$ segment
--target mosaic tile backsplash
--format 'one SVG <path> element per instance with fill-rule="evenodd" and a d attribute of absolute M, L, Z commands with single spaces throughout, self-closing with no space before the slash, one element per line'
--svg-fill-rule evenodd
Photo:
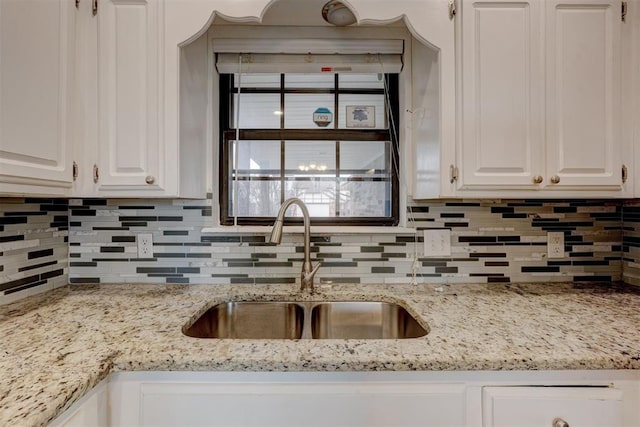
<path fill-rule="evenodd" d="M 68 201 L 61 199 L 44 199 L 0 198 L 0 304 L 8 303 L 31 294 L 66 285 L 68 281 Z"/>
<path fill-rule="evenodd" d="M 638 286 L 640 286 L 640 200 L 633 200 L 625 203 L 623 211 L 623 253 L 622 257 L 623 267 L 623 278 L 624 282 Z"/>
<path fill-rule="evenodd" d="M 419 233 L 333 235 L 319 234 L 312 229 L 312 259 L 323 263 L 317 276 L 321 282 L 360 283 L 407 283 L 413 281 L 430 283 L 592 281 L 618 281 L 622 279 L 623 245 L 622 201 L 485 200 L 481 201 L 440 201 L 416 204 L 410 208 L 411 225 Z M 301 234 L 285 234 L 282 245 L 273 246 L 266 243 L 267 233 L 203 233 L 203 227 L 214 227 L 211 200 L 92 200 L 70 200 L 69 213 L 69 279 L 71 283 L 119 283 L 134 282 L 220 284 L 237 283 L 294 283 L 298 281 L 303 253 Z M 424 256 L 422 230 L 427 228 L 450 228 L 452 232 L 452 253 L 450 257 L 432 258 Z M 548 231 L 564 231 L 566 257 L 562 259 L 547 259 L 546 235 Z M 153 259 L 137 258 L 136 237 L 137 233 L 153 233 Z M 630 235 L 625 241 L 625 255 L 628 251 Z"/>

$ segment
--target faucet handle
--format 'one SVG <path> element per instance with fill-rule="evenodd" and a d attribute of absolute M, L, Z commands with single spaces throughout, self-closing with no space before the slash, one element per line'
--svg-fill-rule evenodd
<path fill-rule="evenodd" d="M 306 272 L 303 269 L 301 280 L 301 291 L 309 290 L 312 294 L 315 291 L 314 286 L 314 277 L 321 265 L 319 261 L 314 268 L 313 266 L 312 271 Z"/>
<path fill-rule="evenodd" d="M 313 279 L 315 276 L 315 275 L 319 269 L 321 265 L 321 262 L 318 262 L 313 268 L 311 272 L 309 272 L 307 276 L 309 279 Z"/>

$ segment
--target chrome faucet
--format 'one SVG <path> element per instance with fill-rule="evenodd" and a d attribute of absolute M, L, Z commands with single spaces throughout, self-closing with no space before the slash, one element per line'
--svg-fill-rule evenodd
<path fill-rule="evenodd" d="M 310 218 L 308 210 L 305 204 L 299 198 L 289 198 L 283 202 L 277 215 L 269 240 L 270 243 L 278 244 L 281 243 L 284 217 L 286 210 L 293 204 L 298 205 L 302 211 L 304 220 L 304 260 L 302 265 L 301 278 L 301 291 L 309 290 L 310 294 L 314 292 L 314 277 L 320 266 L 320 262 L 313 268 L 310 257 Z"/>

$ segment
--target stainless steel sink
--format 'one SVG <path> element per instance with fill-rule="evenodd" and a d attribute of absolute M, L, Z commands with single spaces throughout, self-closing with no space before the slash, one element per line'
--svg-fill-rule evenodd
<path fill-rule="evenodd" d="M 227 302 L 216 305 L 208 310 L 191 325 L 183 330 L 184 334 L 191 337 L 202 338 L 266 339 L 299 339 L 302 335 L 304 312 L 302 307 L 294 303 L 284 302 Z"/>
<path fill-rule="evenodd" d="M 196 338 L 241 339 L 398 339 L 417 338 L 425 335 L 429 332 L 403 307 L 397 304 L 385 302 L 353 301 L 347 302 L 252 302 L 232 301 L 218 304 L 209 309 L 192 324 L 182 329 L 185 335 Z"/>
<path fill-rule="evenodd" d="M 311 317 L 312 337 L 316 339 L 401 339 L 422 337 L 428 333 L 407 310 L 398 304 L 383 302 L 333 302 L 319 303 L 313 308 Z"/>

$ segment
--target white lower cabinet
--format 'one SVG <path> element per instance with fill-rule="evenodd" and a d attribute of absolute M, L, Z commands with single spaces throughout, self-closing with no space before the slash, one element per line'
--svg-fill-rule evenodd
<path fill-rule="evenodd" d="M 619 389 L 605 386 L 597 387 L 533 387 L 484 387 L 482 393 L 482 415 L 484 427 L 534 427 L 539 426 L 560 427 L 579 426 L 584 427 L 607 426 L 623 426 L 623 392 Z"/>
<path fill-rule="evenodd" d="M 622 371 L 416 372 L 127 372 L 114 374 L 58 418 L 52 425 L 57 426 L 277 426 L 385 426 L 552 427 L 628 427 L 640 426 L 640 371 Z"/>
<path fill-rule="evenodd" d="M 103 380 L 82 398 L 74 404 L 66 411 L 52 422 L 49 427 L 110 427 L 109 398 L 109 384 L 108 380 Z"/>
<path fill-rule="evenodd" d="M 218 426 L 262 426 L 266 425 L 289 426 L 357 426 L 411 426 L 415 425 L 434 426 L 461 426 L 464 422 L 464 386 L 389 383 L 303 381 L 294 383 L 197 384 L 181 383 L 144 384 L 141 388 L 141 412 L 139 420 L 141 426 L 172 426 L 185 425 Z"/>
<path fill-rule="evenodd" d="M 357 373 L 342 374 L 294 373 L 237 373 L 205 375 L 173 380 L 168 376 L 155 381 L 131 380 L 125 375 L 116 380 L 112 394 L 112 408 L 116 414 L 112 419 L 113 425 L 166 426 L 376 426 L 460 426 L 465 424 L 465 384 L 445 384 L 414 381 L 408 378 L 396 380 L 392 377 Z"/>

